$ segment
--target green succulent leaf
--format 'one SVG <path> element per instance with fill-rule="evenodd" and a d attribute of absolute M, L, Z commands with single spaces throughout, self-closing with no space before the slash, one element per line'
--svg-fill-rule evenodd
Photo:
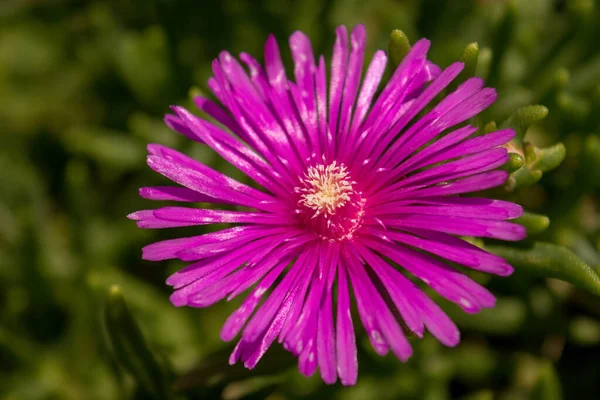
<path fill-rule="evenodd" d="M 497 125 L 495 121 L 491 121 L 484 126 L 483 133 L 485 134 L 497 131 L 498 129 Z"/>
<path fill-rule="evenodd" d="M 402 61 L 411 48 L 409 40 L 405 33 L 402 31 L 397 29 L 392 31 L 390 35 L 389 48 L 389 52 L 390 58 L 394 66 L 397 67 Z"/>
<path fill-rule="evenodd" d="M 464 64 L 464 68 L 458 77 L 453 81 L 450 87 L 452 89 L 449 91 L 455 90 L 459 85 L 459 84 L 472 77 L 475 76 L 479 55 L 479 46 L 477 42 L 467 44 L 458 60 Z"/>
<path fill-rule="evenodd" d="M 504 164 L 501 168 L 511 173 L 516 171 L 523 166 L 525 161 L 523 156 L 517 153 L 509 153 L 509 159 L 506 164 Z"/>
<path fill-rule="evenodd" d="M 595 294 L 600 295 L 600 276 L 587 264 L 572 252 L 564 247 L 549 243 L 536 242 L 530 249 L 521 249 L 498 245 L 485 247 L 490 251 L 504 258 L 517 269 L 542 277 L 555 278 L 566 281 L 580 288 L 585 289 Z"/>
<path fill-rule="evenodd" d="M 165 370 L 158 362 L 156 358 L 148 347 L 142 333 L 130 312 L 125 301 L 121 288 L 117 285 L 113 285 L 109 290 L 106 300 L 104 317 L 107 334 L 113 349 L 113 355 L 117 360 L 134 378 L 140 389 L 154 399 L 168 399 L 172 398 L 167 382 Z"/>
<path fill-rule="evenodd" d="M 535 158 L 529 167 L 532 169 L 537 169 L 543 172 L 547 172 L 552 170 L 558 167 L 564 160 L 566 156 L 566 148 L 563 143 L 558 143 L 548 148 L 539 149 L 532 145 L 529 146 L 534 149 L 533 150 L 535 154 Z"/>
<path fill-rule="evenodd" d="M 523 145 L 523 140 L 528 129 L 531 125 L 546 118 L 548 114 L 548 108 L 542 105 L 531 105 L 529 106 L 521 107 L 500 126 L 503 128 L 511 128 L 515 130 L 516 136 L 512 141 L 520 145 Z"/>
<path fill-rule="evenodd" d="M 519 160 L 516 156 L 505 165 L 504 169 L 513 172 L 507 181 L 505 186 L 507 190 L 512 191 L 519 187 L 529 186 L 534 184 L 540 180 L 544 172 L 550 171 L 558 167 L 564 160 L 566 156 L 566 147 L 561 142 L 547 148 L 541 149 L 530 143 L 523 144 L 524 161 L 524 165 L 514 168 L 518 164 Z M 510 169 L 511 165 L 514 169 Z"/>
<path fill-rule="evenodd" d="M 523 166 L 510 175 L 505 184 L 505 190 L 512 191 L 520 187 L 529 186 L 533 185 L 540 180 L 543 174 L 541 170 L 537 170 L 531 171 L 527 166 Z"/>
<path fill-rule="evenodd" d="M 462 72 L 465 76 L 470 77 L 475 75 L 478 60 L 479 52 L 479 46 L 477 42 L 472 42 L 467 45 L 464 50 L 459 60 L 465 64 L 463 72 Z"/>
<path fill-rule="evenodd" d="M 539 214 L 528 212 L 524 212 L 524 214 L 520 217 L 513 221 L 525 227 L 528 235 L 535 234 L 543 231 L 548 228 L 550 224 L 550 220 L 547 216 Z"/>
<path fill-rule="evenodd" d="M 568 248 L 576 254 L 583 260 L 594 268 L 596 272 L 600 272 L 599 265 L 600 267 L 600 256 L 596 248 L 584 233 L 576 229 L 566 226 L 556 229 L 552 237 L 555 242 Z"/>

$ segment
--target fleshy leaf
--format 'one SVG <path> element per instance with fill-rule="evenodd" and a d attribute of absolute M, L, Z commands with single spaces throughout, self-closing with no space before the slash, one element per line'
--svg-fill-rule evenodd
<path fill-rule="evenodd" d="M 459 59 L 460 62 L 464 63 L 464 69 L 457 78 L 453 81 L 451 87 L 451 91 L 457 88 L 459 84 L 474 76 L 476 71 L 478 61 L 479 53 L 479 46 L 477 42 L 473 42 L 466 45 Z"/>
<path fill-rule="evenodd" d="M 529 272 L 538 276 L 560 279 L 570 283 L 580 288 L 585 289 L 595 294 L 600 295 L 600 276 L 587 264 L 567 248 L 553 244 L 548 243 L 536 242 L 531 249 L 520 249 L 503 246 L 486 246 L 486 249 L 504 258 L 513 266 L 518 270 Z"/>
<path fill-rule="evenodd" d="M 596 271 L 600 273 L 599 265 L 600 267 L 600 256 L 595 246 L 584 233 L 579 230 L 564 226 L 554 231 L 553 239 L 557 244 L 565 246 L 571 250 L 587 263 L 595 268 Z"/>
<path fill-rule="evenodd" d="M 459 60 L 465 64 L 464 70 L 463 70 L 462 74 L 465 74 L 465 77 L 471 77 L 475 75 L 475 70 L 476 70 L 479 53 L 479 46 L 477 42 L 472 42 L 467 45 L 464 50 Z"/>
<path fill-rule="evenodd" d="M 546 118 L 548 114 L 548 108 L 542 105 L 531 105 L 529 106 L 521 107 L 501 125 L 501 128 L 510 128 L 515 129 L 516 135 L 513 141 L 518 144 L 522 144 L 528 128 L 533 124 Z"/>
<path fill-rule="evenodd" d="M 531 170 L 525 166 L 523 166 L 513 173 L 510 176 L 506 182 L 505 187 L 508 191 L 512 191 L 519 187 L 530 186 L 534 184 L 540 180 L 543 174 L 541 170 Z"/>
<path fill-rule="evenodd" d="M 497 125 L 495 121 L 491 121 L 484 126 L 484 130 L 483 133 L 485 134 L 497 131 L 498 129 Z"/>
<path fill-rule="evenodd" d="M 501 168 L 511 173 L 516 171 L 523 166 L 525 161 L 524 158 L 520 154 L 516 153 L 509 153 L 509 159 Z"/>
<path fill-rule="evenodd" d="M 520 224 L 526 228 L 528 235 L 535 234 L 543 231 L 548 228 L 550 223 L 550 219 L 545 215 L 537 214 L 529 212 L 525 212 L 522 216 L 513 221 Z"/>
<path fill-rule="evenodd" d="M 526 158 L 531 170 L 536 169 L 545 172 L 550 171 L 558 167 L 564 159 L 566 155 L 566 149 L 563 143 L 558 143 L 548 148 L 540 149 L 527 142 L 525 146 Z"/>
<path fill-rule="evenodd" d="M 113 349 L 113 355 L 117 360 L 134 378 L 140 390 L 155 399 L 168 399 L 172 398 L 167 382 L 166 373 L 147 345 L 143 335 L 128 308 L 119 285 L 113 285 L 109 290 L 106 301 L 104 320 L 109 339 Z"/>
<path fill-rule="evenodd" d="M 539 149 L 532 144 L 524 142 L 524 138 L 528 129 L 531 125 L 544 119 L 548 114 L 548 109 L 542 105 L 532 105 L 520 108 L 509 117 L 501 126 L 501 128 L 511 128 L 515 130 L 516 135 L 510 143 L 506 145 L 510 152 L 520 154 L 524 159 L 524 165 L 514 170 L 505 185 L 506 190 L 512 191 L 520 187 L 529 186 L 534 184 L 540 180 L 544 172 L 554 169 L 563 161 L 566 155 L 566 149 L 564 145 L 560 143 L 545 149 Z M 513 165 L 516 166 L 519 162 L 517 156 L 513 156 Z M 509 161 L 505 167 L 508 171 L 511 166 Z M 493 128 L 490 124 L 487 124 L 485 130 Z"/>
<path fill-rule="evenodd" d="M 389 48 L 389 54 L 394 67 L 398 66 L 402 61 L 411 48 L 409 40 L 405 33 L 402 31 L 397 29 L 392 31 L 390 35 Z"/>

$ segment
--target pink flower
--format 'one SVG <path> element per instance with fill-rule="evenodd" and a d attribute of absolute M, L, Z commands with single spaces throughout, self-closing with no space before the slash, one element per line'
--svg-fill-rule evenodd
<path fill-rule="evenodd" d="M 418 40 L 379 95 L 375 96 L 387 62 L 384 51 L 376 51 L 361 82 L 366 40 L 365 28 L 359 24 L 349 36 L 344 26 L 337 29 L 328 85 L 324 57 L 315 60 L 308 37 L 297 31 L 290 39 L 295 81 L 287 79 L 276 41 L 270 36 L 265 45 L 265 68 L 245 52 L 239 56 L 249 73 L 226 51 L 213 62 L 214 75 L 207 83 L 224 108 L 203 97 L 194 98 L 197 106 L 219 123 L 208 122 L 175 105 L 165 119 L 168 126 L 194 140 L 206 144 L 257 184 L 250 187 L 176 151 L 160 145 L 149 145 L 148 166 L 181 186 L 147 187 L 140 189 L 142 198 L 223 205 L 230 209 L 167 207 L 136 212 L 128 216 L 144 229 L 231 223 L 235 226 L 208 234 L 159 242 L 145 247 L 142 254 L 145 260 L 181 259 L 192 263 L 166 280 L 175 290 L 170 299 L 177 306 L 205 307 L 250 291 L 240 307 L 226 321 L 220 334 L 224 341 L 242 335 L 230 359 L 252 369 L 275 339 L 298 357 L 300 372 L 310 376 L 318 368 L 325 383 L 355 384 L 358 371 L 357 353 L 350 302 L 354 297 L 359 317 L 377 354 L 392 352 L 404 362 L 413 352 L 394 311 L 398 312 L 408 329 L 421 338 L 426 329 L 448 347 L 459 343 L 459 332 L 454 323 L 417 285 L 404 276 L 412 275 L 471 314 L 495 305 L 494 295 L 468 277 L 445 263 L 443 259 L 480 271 L 505 276 L 514 269 L 501 258 L 472 245 L 456 236 L 486 237 L 505 240 L 520 240 L 526 235 L 522 226 L 504 221 L 522 215 L 522 207 L 509 202 L 459 195 L 499 186 L 507 179 L 507 172 L 496 169 L 508 161 L 507 151 L 502 145 L 513 139 L 514 131 L 508 129 L 473 137 L 477 129 L 468 124 L 454 129 L 495 102 L 496 90 L 484 87 L 481 78 L 468 79 L 422 117 L 418 114 L 461 72 L 463 65 L 457 62 L 443 70 L 426 59 L 430 41 Z"/>

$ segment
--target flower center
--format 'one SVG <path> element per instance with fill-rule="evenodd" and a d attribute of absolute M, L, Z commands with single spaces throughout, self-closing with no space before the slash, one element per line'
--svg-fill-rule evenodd
<path fill-rule="evenodd" d="M 300 195 L 298 202 L 299 207 L 296 211 L 301 217 L 303 224 L 320 235 L 323 239 L 336 240 L 349 239 L 360 225 L 364 212 L 364 200 L 361 195 L 355 188 L 356 182 L 352 181 L 350 175 L 345 166 L 335 161 L 328 165 L 320 164 L 308 168 L 306 173 L 294 191 Z"/>
<path fill-rule="evenodd" d="M 337 209 L 344 206 L 350 200 L 350 196 L 354 182 L 350 181 L 346 167 L 342 164 L 338 166 L 335 161 L 327 166 L 320 164 L 314 167 L 310 167 L 307 172 L 304 179 L 305 187 L 300 189 L 301 197 L 300 203 L 305 206 L 315 211 L 315 217 L 320 214 L 335 215 Z"/>

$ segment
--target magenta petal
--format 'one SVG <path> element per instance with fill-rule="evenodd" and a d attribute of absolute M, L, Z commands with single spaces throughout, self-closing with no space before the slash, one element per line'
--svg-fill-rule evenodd
<path fill-rule="evenodd" d="M 376 152 L 384 153 L 376 165 L 386 165 L 391 157 L 398 162 L 402 160 L 398 155 L 405 142 L 412 137 L 411 132 L 406 132 L 386 151 L 384 151 L 403 128 L 438 94 L 460 73 L 463 68 L 462 63 L 454 63 L 444 70 L 421 94 L 402 114 L 400 117 L 389 130 L 383 139 L 375 149 Z M 416 131 L 420 127 L 427 121 L 433 118 L 433 110 L 411 127 L 411 129 Z"/>
<path fill-rule="evenodd" d="M 232 164 L 245 174 L 269 189 L 277 188 L 272 184 L 282 177 L 275 171 L 261 158 L 257 154 L 234 139 L 213 125 L 210 124 L 197 118 L 183 108 L 179 107 L 173 107 L 173 109 L 180 117 L 184 123 L 206 143 Z"/>
<path fill-rule="evenodd" d="M 370 298 L 372 310 L 378 310 L 375 317 L 378 321 L 378 324 L 381 331 L 377 333 L 381 336 L 380 340 L 385 340 L 389 347 L 400 360 L 405 361 L 412 355 L 412 349 L 400 326 L 377 290 L 361 264 L 357 256 L 349 256 L 349 258 L 355 258 L 355 262 L 348 262 L 352 266 L 350 269 L 350 274 L 357 298 L 357 302 L 360 291 L 364 291 L 364 295 Z"/>
<path fill-rule="evenodd" d="M 176 257 L 184 261 L 193 261 L 202 259 L 237 248 L 243 244 L 247 244 L 256 239 L 260 239 L 267 238 L 271 241 L 277 241 L 284 243 L 294 237 L 298 237 L 301 233 L 297 231 L 274 227 L 275 228 L 262 227 L 247 225 L 240 227 L 248 230 L 247 234 L 229 238 L 223 239 L 219 242 L 201 243 L 196 245 L 189 246 L 180 250 L 176 253 Z M 257 249 L 263 251 L 260 247 Z"/>
<path fill-rule="evenodd" d="M 347 65 L 348 61 L 348 33 L 345 26 L 341 26 L 336 29 L 336 39 L 333 50 L 333 54 L 331 64 L 331 73 L 329 91 L 329 128 L 333 135 L 337 137 L 338 125 L 338 121 L 343 92 L 344 83 L 346 78 Z"/>
<path fill-rule="evenodd" d="M 460 340 L 460 333 L 458 329 L 451 319 L 442 311 L 440 307 L 436 304 L 422 292 L 415 292 L 420 301 L 420 309 L 421 315 L 428 330 L 441 342 L 445 345 L 451 347 L 456 346 Z"/>
<path fill-rule="evenodd" d="M 246 227 L 236 227 L 208 234 L 184 238 L 167 240 L 148 245 L 143 248 L 143 253 L 142 258 L 146 260 L 156 261 L 176 258 L 176 254 L 182 250 L 191 247 L 208 243 L 218 243 L 224 240 L 239 237 L 250 229 Z"/>
<path fill-rule="evenodd" d="M 317 345 L 317 352 L 319 367 L 323 381 L 328 384 L 333 384 L 337 379 L 336 365 L 335 338 L 333 315 L 333 286 L 337 271 L 337 266 L 339 259 L 339 247 L 335 246 L 328 246 L 324 255 L 322 255 L 320 261 L 323 266 L 323 269 L 328 271 L 327 281 L 325 289 L 324 297 L 321 302 L 318 312 Z"/>
<path fill-rule="evenodd" d="M 377 243 L 370 240 L 364 240 L 374 249 L 387 256 L 437 291 L 441 295 L 462 307 L 466 312 L 473 313 L 479 312 L 483 308 L 489 308 L 495 306 L 495 297 L 487 290 L 463 274 L 451 268 L 445 264 L 425 254 L 417 252 L 404 246 Z"/>
<path fill-rule="evenodd" d="M 323 56 L 320 56 L 315 79 L 315 84 L 317 107 L 319 137 L 318 146 L 316 146 L 315 151 L 320 150 L 325 157 L 329 156 L 330 158 L 333 154 L 333 138 L 330 134 L 327 118 L 327 85 L 326 78 L 325 61 Z"/>
<path fill-rule="evenodd" d="M 237 310 L 232 313 L 223 326 L 221 333 L 221 339 L 225 341 L 230 341 L 238 334 L 240 330 L 247 321 L 258 305 L 265 292 L 269 289 L 274 282 L 280 275 L 287 264 L 286 262 L 281 262 L 280 265 L 272 269 L 265 277 L 247 297 Z"/>
<path fill-rule="evenodd" d="M 449 260 L 477 270 L 493 274 L 504 276 L 510 275 L 513 270 L 511 266 L 501 258 L 492 254 L 486 252 L 460 239 L 442 233 L 423 230 L 415 230 L 423 237 L 419 237 L 401 232 L 387 231 L 373 232 L 373 234 L 391 239 L 411 246 Z"/>
<path fill-rule="evenodd" d="M 234 364 L 239 359 L 243 360 L 245 368 L 253 369 L 268 349 L 278 335 L 285 320 L 289 309 L 289 306 L 293 300 L 293 296 L 288 296 L 282 307 L 277 312 L 277 314 L 273 321 L 270 325 L 264 332 L 260 334 L 256 340 L 249 342 L 243 338 L 240 341 L 234 350 L 230 358 L 230 364 Z"/>
<path fill-rule="evenodd" d="M 139 189 L 140 197 L 151 200 L 175 201 L 186 202 L 202 202 L 214 203 L 218 204 L 224 201 L 207 196 L 186 188 L 171 186 L 155 186 L 153 187 L 143 187 Z"/>
<path fill-rule="evenodd" d="M 492 219 L 503 220 L 517 218 L 523 214 L 523 208 L 511 202 L 481 198 L 441 197 L 429 197 L 395 202 L 384 206 L 377 206 L 372 208 L 371 211 L 375 215 L 406 214 L 414 214 L 448 216 L 456 216 L 470 218 Z"/>
<path fill-rule="evenodd" d="M 414 169 L 446 160 L 485 151 L 508 142 L 515 136 L 515 132 L 511 129 L 506 129 L 487 134 L 483 136 L 479 136 L 465 141 L 452 147 L 439 152 L 431 157 L 427 158 L 426 163 L 420 163 L 415 166 Z"/>
<path fill-rule="evenodd" d="M 261 95 L 263 99 L 266 99 L 269 88 L 268 78 L 264 69 L 256 59 L 250 55 L 246 53 L 241 53 L 239 56 L 241 60 L 245 63 L 250 73 L 250 78 L 254 84 L 256 91 Z"/>
<path fill-rule="evenodd" d="M 301 267 L 297 261 L 290 269 L 269 297 L 261 307 L 255 314 L 244 330 L 243 334 L 243 338 L 248 341 L 254 341 L 262 331 L 264 331 L 275 315 L 286 296 L 298 283 L 303 276 L 299 275 Z"/>
<path fill-rule="evenodd" d="M 317 243 L 313 256 L 307 260 L 308 270 L 311 271 L 315 268 L 315 273 L 310 280 L 310 286 L 303 304 L 302 311 L 297 319 L 290 321 L 289 330 L 285 338 L 286 347 L 296 354 L 301 354 L 307 345 L 313 346 L 315 344 L 313 338 L 312 329 L 317 323 L 317 311 L 322 298 L 323 291 L 326 287 L 328 271 L 323 270 L 328 267 L 318 260 L 322 253 L 322 247 Z"/>
<path fill-rule="evenodd" d="M 253 223 L 276 224 L 289 223 L 282 216 L 258 212 L 244 212 L 220 210 L 199 209 L 195 208 L 175 207 L 165 207 L 153 211 L 154 216 L 160 219 L 174 221 L 193 223 L 198 225 L 220 223 Z"/>
<path fill-rule="evenodd" d="M 357 160 L 367 160 L 374 149 L 385 148 L 394 137 L 390 135 L 390 128 L 407 110 L 405 99 L 411 87 L 411 80 L 424 66 L 427 52 L 429 48 L 429 41 L 421 38 L 413 47 L 405 57 L 399 66 L 370 111 L 367 119 L 358 131 L 359 135 L 358 141 L 361 145 L 358 149 Z"/>
<path fill-rule="evenodd" d="M 362 128 L 365 129 L 375 126 L 380 126 L 384 120 L 390 127 L 394 122 L 397 117 L 394 112 L 390 113 L 393 110 L 397 111 L 401 108 L 408 93 L 413 77 L 417 75 L 422 69 L 425 64 L 426 56 L 430 46 L 430 42 L 425 39 L 418 40 L 409 52 L 404 58 L 398 67 L 369 112 L 369 115 Z"/>
<path fill-rule="evenodd" d="M 338 270 L 338 300 L 336 334 L 337 373 L 343 385 L 355 385 L 358 374 L 358 364 L 356 343 L 355 336 L 350 309 L 350 302 L 345 268 L 341 266 Z"/>
<path fill-rule="evenodd" d="M 362 84 L 361 90 L 356 105 L 356 109 L 352 121 L 349 137 L 350 143 L 354 143 L 356 132 L 363 121 L 371 105 L 372 100 L 378 87 L 386 67 L 387 59 L 384 51 L 378 51 L 374 54 Z"/>
<path fill-rule="evenodd" d="M 311 115 L 314 114 L 316 107 L 314 93 L 314 75 L 316 71 L 316 67 L 315 58 L 312 49 L 311 43 L 308 37 L 301 32 L 295 32 L 290 38 L 290 47 L 295 65 L 294 72 L 297 86 L 302 93 L 304 93 L 301 97 Z"/>
<path fill-rule="evenodd" d="M 402 163 L 394 170 L 397 175 L 406 174 L 423 166 L 432 164 L 430 161 L 433 155 L 438 155 L 448 148 L 461 141 L 475 132 L 478 128 L 467 125 L 447 134 L 433 143 L 410 157 Z M 449 157 L 442 159 L 444 160 L 453 158 L 455 157 Z"/>
<path fill-rule="evenodd" d="M 164 118 L 165 124 L 171 129 L 179 133 L 196 142 L 203 143 L 203 141 L 188 128 L 179 117 L 175 116 L 177 115 L 166 114 Z"/>
<path fill-rule="evenodd" d="M 384 285 L 409 328 L 421 338 L 424 325 L 439 341 L 448 346 L 455 346 L 460 341 L 460 335 L 456 326 L 450 319 L 423 291 L 388 264 L 365 248 L 359 245 L 358 249 L 361 253 L 371 264 Z"/>
<path fill-rule="evenodd" d="M 521 225 L 503 221 L 474 219 L 459 217 L 445 217 L 441 219 L 435 216 L 427 215 L 409 215 L 396 219 L 386 219 L 386 225 L 399 228 L 421 228 L 425 227 L 429 230 L 438 231 L 455 235 L 465 236 L 486 237 L 510 241 L 517 241 L 523 239 L 526 235 L 525 228 Z"/>
<path fill-rule="evenodd" d="M 509 174 L 505 171 L 491 171 L 460 179 L 450 183 L 438 186 L 434 186 L 407 192 L 395 192 L 379 197 L 375 194 L 374 196 L 382 205 L 391 201 L 404 200 L 409 198 L 416 199 L 423 197 L 455 195 L 474 192 L 492 188 L 500 185 L 505 182 Z"/>
<path fill-rule="evenodd" d="M 152 169 L 179 184 L 206 196 L 213 197 L 229 203 L 244 205 L 251 207 L 261 205 L 246 194 L 235 189 L 240 188 L 244 186 L 238 186 L 224 177 L 213 174 L 208 175 L 196 170 L 188 168 L 176 162 L 169 161 L 156 156 L 149 156 L 147 160 L 148 164 Z"/>
<path fill-rule="evenodd" d="M 402 189 L 406 187 L 422 187 L 453 180 L 459 178 L 484 172 L 495 169 L 504 164 L 508 161 L 508 157 L 507 150 L 503 148 L 496 148 L 461 158 L 457 160 L 445 163 L 417 173 L 405 179 L 399 184 L 392 185 L 392 187 Z"/>
<path fill-rule="evenodd" d="M 351 33 L 350 39 L 351 49 L 349 57 L 345 80 L 341 110 L 339 121 L 340 139 L 343 144 L 349 133 L 352 113 L 361 78 L 366 42 L 366 31 L 364 25 L 358 24 Z"/>
<path fill-rule="evenodd" d="M 307 273 L 300 280 L 294 289 L 296 300 L 292 305 L 279 337 L 279 343 L 283 343 L 283 347 L 297 355 L 301 352 L 302 348 L 298 348 L 294 345 L 297 343 L 291 344 L 290 343 L 288 335 L 295 332 L 296 326 L 302 312 L 304 305 L 307 291 L 312 280 L 313 272 L 312 272 L 316 265 L 316 260 L 318 256 L 318 253 L 314 252 L 313 253 L 304 255 L 303 257 L 299 257 L 297 261 L 301 267 L 305 269 Z M 302 337 L 303 332 L 300 332 L 300 337 Z"/>
<path fill-rule="evenodd" d="M 308 377 L 312 376 L 316 371 L 318 364 L 316 349 L 316 343 L 317 325 L 316 321 L 312 321 L 305 329 L 304 339 L 307 341 L 303 351 L 300 354 L 298 358 L 298 363 L 299 371 L 304 375 Z"/>
<path fill-rule="evenodd" d="M 178 282 L 177 289 L 171 296 L 171 301 L 176 305 L 181 305 L 186 304 L 199 307 L 203 307 L 200 300 L 208 293 L 228 275 L 242 267 L 244 263 L 249 262 L 255 257 L 260 256 L 265 256 L 278 247 L 278 243 L 269 238 L 265 238 L 258 240 L 254 243 L 241 247 L 229 252 L 221 258 L 217 258 L 214 262 L 206 265 L 188 278 L 185 282 Z M 252 252 L 252 245 L 261 246 L 261 252 L 258 253 Z M 235 289 L 235 285 L 231 285 L 231 290 Z M 224 293 L 223 297 L 228 293 Z"/>
<path fill-rule="evenodd" d="M 407 279 L 394 269 L 392 277 L 392 268 L 385 261 L 360 244 L 357 249 L 361 256 L 368 262 L 370 267 L 380 279 L 382 283 L 409 329 L 419 337 L 423 337 L 424 327 L 424 323 L 420 315 L 418 307 L 410 296 L 411 288 L 414 284 Z"/>
<path fill-rule="evenodd" d="M 193 99 L 194 103 L 199 109 L 207 114 L 226 127 L 234 133 L 243 140 L 247 140 L 247 137 L 245 133 L 236 121 L 224 110 L 220 106 L 206 98 L 199 96 L 195 96 Z"/>
<path fill-rule="evenodd" d="M 328 291 L 319 311 L 319 315 L 317 335 L 317 350 L 319 367 L 323 381 L 328 384 L 332 384 L 336 382 L 337 378 L 335 356 L 335 337 L 333 321 L 332 298 L 331 291 Z"/>
<path fill-rule="evenodd" d="M 380 355 L 385 355 L 389 352 L 390 345 L 385 339 L 380 327 L 377 315 L 384 311 L 377 308 L 374 303 L 373 299 L 369 292 L 361 283 L 361 279 L 358 279 L 356 269 L 363 268 L 355 265 L 355 261 L 351 262 L 347 261 L 349 266 L 348 271 L 350 276 L 353 289 L 360 318 L 372 345 L 374 350 Z"/>

